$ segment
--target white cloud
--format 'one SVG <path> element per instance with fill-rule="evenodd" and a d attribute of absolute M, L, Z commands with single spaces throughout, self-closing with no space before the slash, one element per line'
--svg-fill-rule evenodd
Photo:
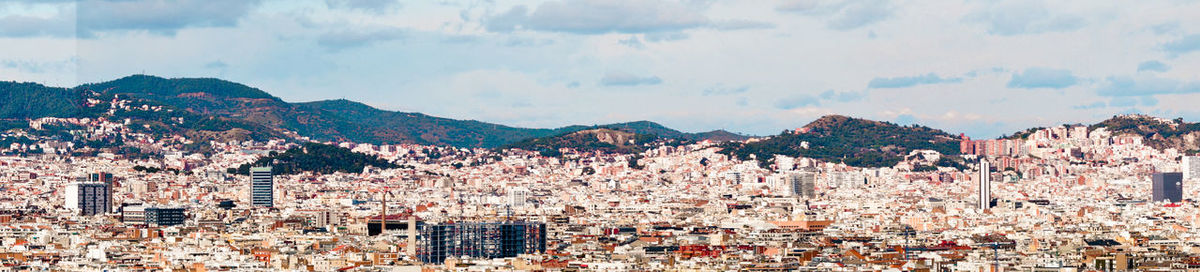
<path fill-rule="evenodd" d="M 86 0 L 78 2 L 77 17 L 80 36 L 89 37 L 103 31 L 145 31 L 158 34 L 173 35 L 178 30 L 190 27 L 233 27 L 258 4 L 259 0 L 183 0 L 170 2 L 155 0 L 110 1 L 98 0 Z"/>
<path fill-rule="evenodd" d="M 339 51 L 345 49 L 370 45 L 375 43 L 403 39 L 405 32 L 403 29 L 393 28 L 382 28 L 378 29 L 368 30 L 361 29 L 343 30 L 328 32 L 321 35 L 317 38 L 317 43 L 321 46 L 333 51 Z"/>
<path fill-rule="evenodd" d="M 1031 0 L 1016 0 L 1014 1 L 1000 1 L 990 2 L 966 17 L 967 21 L 974 22 L 984 25 L 988 33 L 1002 35 L 1034 34 L 1048 32 L 1072 31 L 1083 27 L 1087 22 L 1080 16 L 1066 13 L 1061 10 L 1052 10 L 1046 7 L 1044 2 Z"/>
<path fill-rule="evenodd" d="M 891 18 L 895 8 L 891 5 L 891 1 L 881 0 L 835 0 L 831 1 L 809 0 L 785 1 L 775 8 L 780 11 L 820 17 L 825 18 L 828 28 L 838 30 L 852 30 L 876 23 Z"/>
<path fill-rule="evenodd" d="M 611 72 L 606 74 L 600 81 L 600 84 L 606 86 L 626 86 L 649 85 L 655 85 L 660 84 L 664 81 L 657 76 L 651 75 L 639 75 L 623 72 Z"/>
<path fill-rule="evenodd" d="M 709 22 L 706 17 L 678 2 L 654 0 L 618 0 L 614 1 L 594 0 L 545 1 L 526 15 L 526 6 L 517 6 L 488 20 L 488 28 L 493 30 L 510 31 L 518 27 L 533 30 L 563 32 L 583 34 L 598 34 L 614 32 L 621 33 L 641 33 L 665 31 L 675 31 L 702 26 Z"/>

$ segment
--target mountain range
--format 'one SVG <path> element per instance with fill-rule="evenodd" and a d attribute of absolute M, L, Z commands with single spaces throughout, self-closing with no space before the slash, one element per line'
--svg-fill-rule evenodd
<path fill-rule="evenodd" d="M 182 135 L 202 143 L 208 140 L 262 140 L 276 138 L 307 138 L 320 141 L 346 141 L 381 144 L 415 144 L 478 148 L 519 148 L 543 151 L 573 148 L 583 151 L 618 151 L 625 153 L 642 151 L 646 144 L 709 140 L 720 142 L 720 152 L 743 159 L 755 158 L 761 163 L 769 163 L 775 155 L 800 156 L 845 163 L 854 166 L 892 166 L 911 150 L 930 149 L 949 155 L 957 155 L 959 138 L 951 133 L 918 125 L 901 126 L 891 123 L 834 115 L 822 117 L 797 130 L 749 141 L 752 137 L 721 130 L 698 133 L 681 132 L 650 121 L 642 121 L 590 126 L 579 125 L 556 128 L 523 128 L 471 120 L 458 120 L 417 113 L 382 110 L 350 100 L 330 100 L 296 103 L 287 102 L 259 89 L 233 82 L 209 78 L 166 78 L 144 75 L 134 75 L 111 81 L 82 85 L 71 88 L 50 87 L 34 83 L 0 82 L 0 129 L 18 128 L 29 125 L 25 120 L 47 117 L 105 118 L 131 121 L 134 131 L 164 136 Z M 1144 137 L 1148 145 L 1160 149 L 1173 148 L 1193 155 L 1200 150 L 1200 124 L 1140 115 L 1120 115 L 1090 126 L 1091 131 L 1103 128 L 1117 135 L 1138 135 Z M 112 110 L 116 108 L 148 108 L 163 109 L 154 111 Z M 1012 137 L 1026 137 L 1033 129 L 1015 133 Z M 88 146 L 108 146 L 87 138 Z M 606 138 L 627 138 L 635 141 L 605 141 Z"/>
<path fill-rule="evenodd" d="M 166 78 L 144 75 L 134 75 L 111 81 L 82 85 L 72 88 L 50 87 L 33 83 L 0 82 L 0 119 L 28 119 L 46 117 L 98 117 L 101 113 L 84 106 L 83 100 L 90 98 L 105 100 L 115 97 L 131 98 L 152 106 L 160 106 L 181 111 L 172 113 L 171 117 L 232 124 L 233 125 L 177 128 L 164 122 L 151 123 L 150 126 L 162 125 L 164 130 L 191 136 L 205 135 L 222 140 L 230 138 L 262 139 L 273 137 L 302 136 L 321 141 L 346 141 L 383 144 L 417 144 L 493 148 L 527 139 L 550 136 L 600 127 L 619 129 L 636 133 L 695 140 L 742 140 L 750 137 L 721 130 L 699 133 L 686 133 L 647 121 L 588 126 L 579 125 L 556 128 L 522 128 L 471 120 L 457 120 L 418 113 L 381 110 L 361 103 L 347 100 L 327 100 L 298 103 L 289 103 L 262 90 L 237 83 L 211 78 Z M 139 116 L 143 119 L 166 119 L 161 117 Z"/>

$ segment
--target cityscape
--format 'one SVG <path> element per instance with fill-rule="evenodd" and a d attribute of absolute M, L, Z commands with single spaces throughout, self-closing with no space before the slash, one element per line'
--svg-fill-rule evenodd
<path fill-rule="evenodd" d="M 1200 271 L 1200 125 L 1198 69 L 1200 3 L 1160 1 L 1142 3 L 998 1 L 994 2 L 790 1 L 553 0 L 545 1 L 190 1 L 126 0 L 16 1 L 0 4 L 0 132 L 0 271 L 971 271 L 975 272 Z M 843 48 L 809 52 L 805 41 Z M 1085 56 L 1046 53 L 1073 46 Z M 953 42 L 930 32 L 960 32 Z"/>

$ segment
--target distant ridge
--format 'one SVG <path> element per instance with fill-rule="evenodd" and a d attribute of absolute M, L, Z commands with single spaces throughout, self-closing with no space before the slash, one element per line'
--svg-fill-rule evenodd
<path fill-rule="evenodd" d="M 669 128 L 654 122 L 643 120 L 639 121 L 592 126 L 621 130 L 641 134 L 645 134 L 654 135 L 665 138 L 671 138 L 693 140 L 731 141 L 746 140 L 752 137 L 721 130 L 716 130 L 707 132 L 695 133 L 687 133 Z M 581 127 L 577 126 L 567 127 L 572 129 Z"/>
<path fill-rule="evenodd" d="M 362 103 L 343 99 L 293 103 L 286 102 L 262 90 L 241 84 L 213 78 L 164 78 L 146 75 L 134 75 L 107 82 L 85 84 L 72 88 L 51 87 L 35 83 L 0 82 L 0 129 L 25 128 L 27 120 L 45 117 L 105 118 L 111 120 L 131 120 L 133 132 L 162 136 L 182 135 L 201 143 L 211 140 L 258 140 L 305 137 L 321 141 L 346 141 L 381 144 L 416 144 L 479 148 L 496 148 L 535 139 L 565 135 L 573 132 L 603 128 L 670 139 L 718 141 L 723 153 L 740 158 L 755 158 L 766 164 L 776 155 L 809 157 L 856 166 L 893 166 L 901 154 L 916 149 L 929 149 L 956 155 L 958 138 L 943 131 L 917 125 L 907 126 L 837 115 L 824 116 L 794 131 L 747 143 L 739 142 L 752 137 L 721 130 L 698 133 L 684 133 L 647 120 L 603 125 L 579 125 L 556 128 L 522 128 L 470 120 L 457 120 L 418 113 L 381 110 Z M 1089 126 L 1090 131 L 1103 129 L 1118 135 L 1137 135 L 1143 137 L 1147 145 L 1160 149 L 1174 148 L 1189 154 L 1200 153 L 1200 124 L 1143 115 L 1119 115 Z M 112 110 L 110 101 L 133 101 L 125 108 L 149 106 L 162 111 Z M 1010 138 L 1027 138 L 1034 128 L 1014 133 Z M 191 151 L 204 151 L 201 144 L 196 144 Z"/>
<path fill-rule="evenodd" d="M 180 110 L 151 116 L 108 116 L 134 119 L 152 127 L 149 132 L 172 133 L 209 140 L 254 139 L 301 136 L 323 141 L 347 141 L 381 144 L 417 144 L 493 148 L 531 138 L 543 137 L 598 127 L 609 127 L 662 137 L 703 140 L 742 140 L 750 137 L 721 131 L 698 133 L 684 133 L 653 122 L 643 121 L 594 126 L 571 126 L 553 129 L 514 127 L 471 120 L 460 120 L 431 116 L 419 113 L 386 111 L 357 102 L 342 99 L 295 103 L 288 103 L 259 89 L 233 82 L 212 78 L 164 78 L 146 75 L 133 75 L 111 81 L 81 85 L 74 88 L 56 88 L 33 83 L 0 82 L 0 119 L 29 119 L 45 117 L 103 117 L 106 113 L 98 107 L 87 108 L 82 101 L 89 98 L 107 101 L 115 97 L 134 98 L 145 104 Z M 172 118 L 182 118 L 194 121 L 181 124 L 171 123 Z M 205 125 L 190 125 L 199 122 Z"/>
<path fill-rule="evenodd" d="M 639 153 L 647 149 L 647 145 L 658 141 L 664 138 L 655 135 L 636 133 L 617 128 L 595 128 L 565 133 L 558 135 L 529 139 L 503 146 L 506 149 L 514 148 L 538 152 L 543 156 L 556 157 L 561 156 L 560 149 L 569 149 L 584 153 L 591 152 L 597 152 L 621 154 Z"/>

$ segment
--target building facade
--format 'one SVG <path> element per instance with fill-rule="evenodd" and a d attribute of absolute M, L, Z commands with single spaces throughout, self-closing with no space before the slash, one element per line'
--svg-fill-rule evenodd
<path fill-rule="evenodd" d="M 78 211 L 79 215 L 89 216 L 99 214 L 109 213 L 109 209 L 112 205 L 112 196 L 110 188 L 111 184 L 103 183 L 77 182 L 68 185 L 65 192 L 65 205 L 70 209 Z"/>
<path fill-rule="evenodd" d="M 545 252 L 546 244 L 546 224 L 533 222 L 489 222 L 485 223 L 473 222 L 458 222 L 456 223 L 439 223 L 418 225 L 418 239 L 417 256 L 422 262 L 440 264 L 450 257 L 466 256 L 480 258 L 502 258 L 515 257 L 521 254 L 528 254 Z"/>
<path fill-rule="evenodd" d="M 787 193 L 792 196 L 797 196 L 807 198 L 812 198 L 816 197 L 815 190 L 816 173 L 812 172 L 791 172 L 787 177 L 787 182 L 788 188 Z"/>
<path fill-rule="evenodd" d="M 185 223 L 186 217 L 184 208 L 145 208 L 143 213 L 144 221 L 146 225 L 168 226 L 181 225 Z"/>
<path fill-rule="evenodd" d="M 251 185 L 251 205 L 257 207 L 273 207 L 274 189 L 273 184 L 272 167 L 250 167 Z"/>
<path fill-rule="evenodd" d="M 1182 160 L 1182 165 L 1181 169 L 1182 175 L 1183 180 L 1188 181 L 1192 181 L 1200 178 L 1200 156 L 1184 156 Z"/>
<path fill-rule="evenodd" d="M 123 223 L 128 224 L 144 224 L 145 222 L 144 211 L 145 213 L 145 207 L 140 204 L 123 204 L 120 211 L 121 215 L 121 219 Z"/>
<path fill-rule="evenodd" d="M 1151 200 L 1154 202 L 1166 201 L 1173 202 L 1182 202 L 1183 182 L 1183 174 L 1178 172 L 1168 172 L 1166 173 L 1154 173 L 1152 177 L 1152 196 Z"/>

